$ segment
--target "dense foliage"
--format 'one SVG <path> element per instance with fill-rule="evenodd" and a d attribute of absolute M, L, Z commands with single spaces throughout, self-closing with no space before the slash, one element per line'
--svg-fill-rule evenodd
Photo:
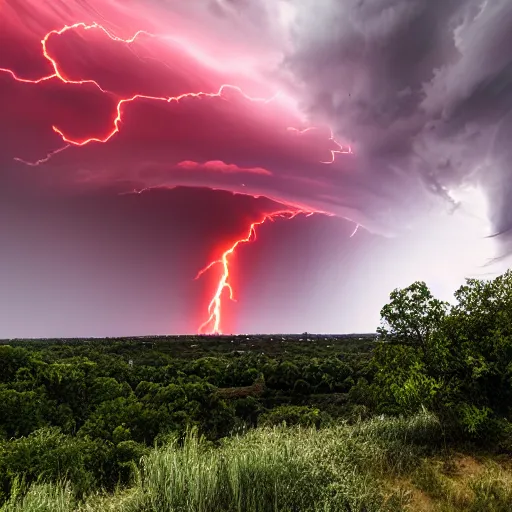
<path fill-rule="evenodd" d="M 399 512 L 407 501 L 407 494 L 398 490 L 391 493 L 386 489 L 384 477 L 403 475 L 417 467 L 420 456 L 425 454 L 424 444 L 432 437 L 438 437 L 439 423 L 433 415 L 422 414 L 408 419 L 373 420 L 351 426 L 343 424 L 318 430 L 290 428 L 253 429 L 245 435 L 226 438 L 215 447 L 191 432 L 181 440 L 172 435 L 164 445 L 151 450 L 143 458 L 132 485 L 109 495 L 91 495 L 80 503 L 73 494 L 70 486 L 35 484 L 26 495 L 16 490 L 2 512 L 24 512 L 28 510 L 50 512 L 69 512 L 79 510 L 86 512 L 144 512 L 155 511 L 186 512 L 270 512 L 284 511 L 321 512 Z"/>
<path fill-rule="evenodd" d="M 181 434 L 193 426 L 212 441 L 257 425 L 276 425 L 286 421 L 289 425 L 320 426 L 348 413 L 347 394 L 359 377 L 367 375 L 373 339 L 331 338 L 300 340 L 279 338 L 265 341 L 249 338 L 192 338 L 146 340 L 36 341 L 13 340 L 0 346 L 0 495 L 8 496 L 15 477 L 22 475 L 28 483 L 42 476 L 52 482 L 64 477 L 73 482 L 75 491 L 83 494 L 98 486 L 112 489 L 119 483 L 127 483 L 134 465 L 153 443 L 161 444 L 172 435 Z"/>
<path fill-rule="evenodd" d="M 413 413 L 424 407 L 438 414 L 446 426 L 458 435 L 489 441 L 509 437 L 512 410 L 512 271 L 508 272 L 491 281 L 469 279 L 455 294 L 456 304 L 452 306 L 435 299 L 425 283 L 417 282 L 405 289 L 393 291 L 389 304 L 382 309 L 381 341 L 374 355 L 373 365 L 376 371 L 372 390 L 378 411 L 392 413 Z"/>
<path fill-rule="evenodd" d="M 375 433 L 384 417 L 426 418 L 425 411 L 432 411 L 429 434 L 421 442 L 433 448 L 436 441 L 485 443 L 508 453 L 512 448 L 512 271 L 491 281 L 469 280 L 456 293 L 454 306 L 436 299 L 423 281 L 391 293 L 389 302 L 382 310 L 378 336 L 319 337 L 305 334 L 301 337 L 192 337 L 98 340 L 11 340 L 0 343 L 0 505 L 17 507 L 27 489 L 52 499 L 64 499 L 71 488 L 73 502 L 101 489 L 109 491 L 138 482 L 141 504 L 148 492 L 164 500 L 157 489 L 147 490 L 148 468 L 182 463 L 183 478 L 188 478 L 185 460 L 192 452 L 181 453 L 183 443 L 210 460 L 212 494 L 217 493 L 216 483 L 243 470 L 244 461 L 230 451 L 230 464 L 240 464 L 226 470 L 223 452 L 250 447 L 257 474 L 269 470 L 273 476 L 261 473 L 261 478 L 275 491 L 287 479 L 282 475 L 272 481 L 282 463 L 270 430 L 285 423 L 291 430 L 297 426 L 331 433 L 343 427 L 345 448 L 334 442 L 329 457 L 361 448 L 351 439 L 367 418 Z M 251 509 L 248 495 L 223 495 L 208 500 L 228 500 L 227 510 L 238 510 L 235 503 L 245 503 L 242 509 Z M 314 459 L 303 460 L 289 471 L 305 471 L 311 481 L 328 469 L 310 466 Z M 297 492 L 284 507 L 308 507 L 319 498 Z M 365 502 L 366 511 L 384 504 L 382 489 Z M 336 471 L 349 470 L 346 462 L 336 459 Z M 328 489 L 339 489 L 340 481 L 325 482 Z M 154 485 L 179 486 L 179 482 L 159 481 Z M 154 510 L 148 502 L 133 510 Z M 186 437 L 192 428 L 203 439 Z M 246 441 L 227 441 L 241 433 Z M 337 503 L 331 492 L 325 504 Z M 245 494 L 245 479 L 237 483 Z M 354 459 L 354 476 L 361 469 Z M 251 445 L 251 434 L 261 444 Z M 401 436 L 396 422 L 394 436 Z M 268 504 L 277 497 L 270 492 Z M 280 440 L 288 439 L 282 430 Z M 282 510 L 269 506 L 263 510 Z"/>

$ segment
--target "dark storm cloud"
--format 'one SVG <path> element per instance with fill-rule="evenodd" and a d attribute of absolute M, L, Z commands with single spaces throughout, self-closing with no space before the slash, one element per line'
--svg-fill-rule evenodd
<path fill-rule="evenodd" d="M 380 231 L 386 231 L 387 225 L 361 209 L 360 204 L 368 204 L 368 212 L 382 200 L 368 189 L 358 187 L 356 174 L 350 172 L 352 155 L 339 155 L 335 161 L 333 152 L 340 149 L 326 126 L 302 131 L 301 119 L 277 100 L 267 101 L 253 100 L 236 88 L 227 87 L 217 96 L 188 97 L 170 103 L 155 99 L 202 91 L 215 93 L 227 78 L 201 56 L 194 56 L 173 39 L 169 44 L 164 40 L 143 35 L 131 46 L 111 40 L 105 32 L 78 27 L 48 39 L 47 49 L 68 81 L 85 78 L 95 81 L 106 93 L 93 84 L 64 83 L 57 77 L 35 84 L 18 81 L 5 70 L 0 77 L 0 84 L 6 93 L 0 99 L 3 111 L 9 113 L 0 121 L 5 131 L 3 156 L 16 161 L 19 171 L 27 163 L 39 162 L 34 168 L 34 180 L 43 178 L 87 187 L 131 184 L 132 188 L 174 187 L 180 185 L 208 187 L 256 196 L 265 196 L 292 206 L 347 217 Z M 117 133 L 113 133 L 119 99 L 131 97 L 141 92 L 146 96 L 123 104 Z M 55 129 L 70 141 L 84 141 L 94 137 L 93 142 L 77 146 L 72 143 L 62 151 L 63 142 Z M 15 76 L 24 76 L 14 67 Z M 65 17 L 60 24 L 72 22 Z M 195 162 L 192 167 L 182 162 Z"/>
<path fill-rule="evenodd" d="M 335 127 L 335 131 L 351 140 L 362 164 L 359 172 L 367 174 L 368 182 L 393 182 L 404 195 L 414 194 L 410 176 L 418 175 L 427 189 L 448 199 L 449 191 L 462 185 L 475 184 L 484 187 L 488 195 L 491 215 L 496 231 L 505 231 L 512 226 L 509 206 L 512 200 L 510 155 L 512 88 L 512 2 L 505 0 L 478 1 L 474 0 L 350 0 L 340 2 L 334 1 L 293 1 L 297 15 L 293 30 L 294 51 L 287 58 L 287 66 L 302 82 L 304 104 L 312 116 L 321 116 Z"/>
<path fill-rule="evenodd" d="M 120 131 L 108 143 L 69 148 L 38 168 L 49 174 L 61 173 L 65 181 L 84 184 L 129 183 L 139 187 L 206 186 L 252 195 L 259 195 L 353 219 L 376 232 L 391 234 L 413 226 L 416 217 L 431 209 L 454 209 L 457 188 L 470 184 L 484 187 L 490 199 L 490 214 L 496 231 L 507 232 L 512 222 L 507 206 L 511 198 L 509 155 L 512 60 L 512 2 L 505 0 L 480 1 L 474 0 L 299 0 L 265 1 L 221 0 L 130 2 L 94 1 L 40 4 L 41 18 L 30 16 L 24 25 L 22 2 L 10 1 L 7 7 L 10 21 L 4 39 L 35 41 L 46 30 L 77 21 L 103 21 L 109 29 L 128 38 L 138 28 L 170 36 L 167 40 L 143 36 L 131 47 L 107 39 L 104 34 L 77 30 L 54 38 L 48 46 L 69 78 L 91 77 L 114 94 L 105 96 L 92 87 L 67 85 L 54 80 L 38 86 L 15 83 L 10 76 L 0 75 L 3 103 L 6 154 L 34 161 L 63 145 L 51 128 L 55 125 L 77 140 L 89 136 L 104 138 L 112 126 L 116 98 L 138 93 L 167 96 L 203 90 L 214 92 L 223 82 L 237 83 L 260 96 L 279 87 L 300 99 L 300 109 L 307 114 L 309 124 L 330 125 L 338 142 L 352 144 L 355 155 L 337 155 L 332 165 L 323 164 L 334 148 L 328 132 L 292 133 L 288 127 L 305 128 L 296 112 L 280 110 L 279 103 L 253 104 L 232 90 L 229 97 L 189 100 L 170 105 L 144 100 L 125 106 Z M 16 72 L 27 71 L 15 51 L 1 66 L 17 64 Z M 40 50 L 30 45 L 32 61 Z M 193 170 L 181 164 L 189 161 L 197 163 Z M 221 165 L 233 172 L 218 172 Z M 216 169 L 208 162 L 220 162 Z"/>
<path fill-rule="evenodd" d="M 52 74 L 50 62 L 42 56 L 41 39 L 47 32 L 78 22 L 99 23 L 116 36 L 129 38 L 142 29 L 160 37 L 141 36 L 129 46 L 97 30 L 74 29 L 50 38 L 47 48 L 68 80 L 95 79 L 108 94 L 93 85 L 65 84 L 55 78 L 36 84 L 17 82 L 8 71 L 0 72 L 0 241 L 5 254 L 0 259 L 0 324 L 11 335 L 106 334 L 160 332 L 192 332 L 203 318 L 216 275 L 194 282 L 195 273 L 266 212 L 279 210 L 285 204 L 350 219 L 381 235 L 406 234 L 395 241 L 360 231 L 350 239 L 354 226 L 320 215 L 279 223 L 258 232 L 258 243 L 238 255 L 236 289 L 243 292 L 236 315 L 246 311 L 238 330 L 316 330 L 372 330 L 390 289 L 421 279 L 449 292 L 485 258 L 474 240 L 483 234 L 475 228 L 472 202 L 453 208 L 462 196 L 459 189 L 473 184 L 486 190 L 494 231 L 503 243 L 498 257 L 512 251 L 505 242 L 512 239 L 511 117 L 512 2 L 508 0 L 65 0 L 7 0 L 0 3 L 0 66 L 27 80 Z M 216 97 L 202 96 L 169 103 L 140 98 L 124 105 L 118 133 L 112 133 L 118 100 L 137 94 L 165 97 L 200 91 L 215 93 L 224 82 L 237 85 L 250 97 L 269 98 L 281 91 L 275 100 L 253 102 L 233 88 Z M 66 147 L 53 126 L 75 141 L 95 137 L 106 141 Z M 340 145 L 352 144 L 354 154 L 331 154 L 336 148 L 329 127 Z M 270 323 L 262 322 L 259 303 Z"/>

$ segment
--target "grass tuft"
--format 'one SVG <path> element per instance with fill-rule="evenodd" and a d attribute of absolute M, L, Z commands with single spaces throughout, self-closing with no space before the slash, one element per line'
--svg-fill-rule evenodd
<path fill-rule="evenodd" d="M 440 429 L 436 417 L 425 412 L 410 418 L 376 418 L 351 425 L 343 423 L 323 429 L 275 427 L 250 430 L 244 435 L 225 439 L 216 447 L 192 430 L 183 438 L 169 438 L 164 446 L 156 447 L 143 457 L 140 466 L 135 473 L 133 486 L 111 495 L 94 495 L 77 504 L 69 485 L 36 484 L 24 493 L 22 484 L 0 512 L 17 512 L 38 511 L 67 512 L 73 510 L 84 512 L 114 511 L 119 512 L 333 512 L 398 512 L 406 509 L 412 493 L 402 488 L 390 491 L 389 480 L 393 478 L 405 478 L 410 470 L 417 467 L 426 445 L 439 437 Z M 498 490 L 488 488 L 482 483 L 478 489 L 482 495 L 496 494 Z M 429 485 L 424 476 L 423 485 Z"/>

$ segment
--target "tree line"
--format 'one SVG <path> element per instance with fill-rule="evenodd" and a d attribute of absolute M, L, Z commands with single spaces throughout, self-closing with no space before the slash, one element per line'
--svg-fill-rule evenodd
<path fill-rule="evenodd" d="M 130 480 L 134 468 L 151 447 L 162 445 L 194 428 L 211 443 L 258 426 L 270 426 L 283 423 L 317 428 L 340 423 L 354 423 L 373 416 L 412 416 L 427 409 L 439 418 L 445 442 L 487 443 L 500 450 L 511 451 L 512 335 L 512 271 L 497 278 L 489 281 L 470 279 L 456 291 L 454 305 L 436 299 L 423 281 L 391 293 L 389 303 L 382 308 L 378 340 L 345 341 L 321 346 L 305 340 L 282 349 L 280 340 L 265 342 L 252 351 L 233 350 L 226 339 L 207 355 L 178 357 L 156 341 L 149 347 L 135 343 L 111 342 L 69 345 L 53 342 L 0 344 L 0 503 L 8 498 L 15 482 L 22 478 L 27 484 L 42 478 L 46 481 L 69 480 L 78 494 L 101 488 L 111 489 Z"/>

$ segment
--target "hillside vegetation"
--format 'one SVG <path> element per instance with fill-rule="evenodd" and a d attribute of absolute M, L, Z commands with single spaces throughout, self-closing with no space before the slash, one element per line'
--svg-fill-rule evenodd
<path fill-rule="evenodd" d="M 512 272 L 491 281 L 470 280 L 456 292 L 455 307 L 435 299 L 424 282 L 391 292 L 390 301 L 383 309 L 379 338 L 343 337 L 246 337 L 73 341 L 7 341 L 0 346 L 0 511 L 118 510 L 123 511 L 384 511 L 417 510 L 508 511 L 512 509 L 511 431 L 512 355 Z"/>

